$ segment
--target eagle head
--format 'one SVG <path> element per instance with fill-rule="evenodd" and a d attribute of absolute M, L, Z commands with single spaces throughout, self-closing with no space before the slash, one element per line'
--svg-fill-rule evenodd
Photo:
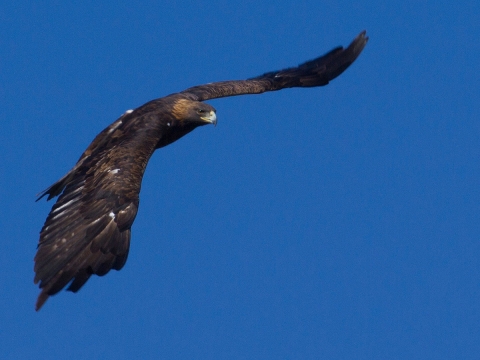
<path fill-rule="evenodd" d="M 193 126 L 200 126 L 210 124 L 216 125 L 217 120 L 216 115 L 216 110 L 209 104 L 197 101 L 186 99 L 180 99 L 175 102 L 173 106 L 172 113 L 176 120 L 184 125 Z"/>

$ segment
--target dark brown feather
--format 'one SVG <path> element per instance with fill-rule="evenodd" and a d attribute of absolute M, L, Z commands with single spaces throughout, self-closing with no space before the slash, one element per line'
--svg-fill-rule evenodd
<path fill-rule="evenodd" d="M 129 251 L 131 228 L 137 213 L 142 178 L 148 161 L 155 150 L 172 143 L 196 128 L 215 121 L 213 107 L 200 101 L 216 98 L 246 94 L 253 94 L 293 87 L 308 87 L 325 85 L 344 71 L 358 56 L 365 46 L 368 39 L 363 31 L 346 49 L 339 47 L 325 55 L 296 67 L 268 73 L 248 80 L 219 82 L 192 87 L 182 92 L 151 101 L 132 111 L 127 112 L 97 135 L 72 169 L 62 178 L 40 194 L 38 200 L 48 195 L 47 200 L 60 195 L 49 214 L 41 231 L 34 267 L 35 275 L 34 281 L 41 289 L 35 309 L 40 309 L 48 298 L 70 284 L 67 290 L 77 292 L 92 275 L 104 276 L 112 269 L 120 270 L 126 262 Z M 210 114 L 210 118 L 204 116 Z"/>
<path fill-rule="evenodd" d="M 357 36 L 347 48 L 338 47 L 326 54 L 313 60 L 304 63 L 294 68 L 290 68 L 278 71 L 269 72 L 259 76 L 246 80 L 239 80 L 216 82 L 189 88 L 181 92 L 190 98 L 195 100 L 202 101 L 217 98 L 247 94 L 257 94 L 269 91 L 277 91 L 285 88 L 298 87 L 313 87 L 326 85 L 332 80 L 338 76 L 352 64 L 362 51 L 368 40 L 365 30 Z"/>

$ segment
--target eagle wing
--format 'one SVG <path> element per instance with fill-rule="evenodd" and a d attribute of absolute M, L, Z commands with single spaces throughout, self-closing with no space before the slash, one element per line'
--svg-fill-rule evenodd
<path fill-rule="evenodd" d="M 217 82 L 201 85 L 189 88 L 181 92 L 193 100 L 203 101 L 211 99 L 232 96 L 247 94 L 257 94 L 269 91 L 274 91 L 294 87 L 314 87 L 327 85 L 330 81 L 338 76 L 352 64 L 362 51 L 368 40 L 365 30 L 357 36 L 347 48 L 337 47 L 326 54 L 322 56 L 302 64 L 297 67 L 276 71 L 266 73 L 257 77 L 245 80 L 237 80 Z"/>
<path fill-rule="evenodd" d="M 37 300 L 36 309 L 40 309 L 49 296 L 54 295 L 69 283 L 68 290 L 77 292 L 92 274 L 103 276 L 111 269 L 119 270 L 124 266 L 129 252 L 130 236 L 130 229 L 137 213 L 141 182 L 146 164 L 155 147 L 156 139 L 147 137 L 131 136 L 141 121 L 126 121 L 135 114 L 126 114 L 100 133 L 82 155 L 74 168 L 60 180 L 42 193 L 39 199 L 47 194 L 49 199 L 61 193 L 60 197 L 51 210 L 41 231 L 35 262 L 35 283 L 40 283 L 41 292 Z"/>

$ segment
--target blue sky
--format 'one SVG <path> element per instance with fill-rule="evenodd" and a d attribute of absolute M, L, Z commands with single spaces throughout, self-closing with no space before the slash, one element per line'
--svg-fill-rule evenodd
<path fill-rule="evenodd" d="M 53 358 L 292 359 L 474 359 L 480 354 L 480 192 L 480 150 L 479 1 L 413 1 L 281 1 L 266 3 L 250 1 L 170 2 L 85 2 L 80 6 L 51 1 L 36 4 L 20 1 L 0 6 L 0 146 L 2 157 L 0 168 L 2 250 L 0 254 L 0 348 L 5 359 Z M 91 279 L 78 294 L 63 292 L 51 298 L 38 314 L 33 310 L 38 290 L 33 283 L 33 262 L 39 231 L 54 202 L 34 202 L 36 194 L 67 173 L 95 135 L 125 111 L 148 101 L 205 82 L 246 78 L 298 64 L 349 42 L 365 28 L 371 40 L 355 64 L 326 87 L 220 99 L 209 102 L 217 108 L 218 127 L 205 126 L 152 156 L 143 183 L 140 209 L 134 225 L 129 259 L 123 270 Z"/>

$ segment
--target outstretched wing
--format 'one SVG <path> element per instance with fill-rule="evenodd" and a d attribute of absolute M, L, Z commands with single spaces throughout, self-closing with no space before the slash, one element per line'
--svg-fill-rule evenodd
<path fill-rule="evenodd" d="M 156 139 L 135 135 L 136 121 L 127 122 L 129 116 L 124 115 L 98 135 L 70 172 L 44 192 L 41 197 L 48 194 L 50 198 L 62 193 L 49 214 L 41 231 L 35 262 L 35 283 L 40 283 L 41 292 L 37 300 L 36 309 L 40 309 L 49 296 L 55 294 L 70 283 L 68 290 L 77 292 L 92 274 L 103 276 L 111 269 L 120 270 L 124 265 L 128 255 L 130 239 L 130 229 L 137 213 L 141 182 L 147 161 L 154 150 Z"/>
<path fill-rule="evenodd" d="M 302 64 L 297 67 L 266 73 L 260 76 L 246 80 L 239 80 L 216 82 L 189 88 L 181 92 L 189 97 L 193 100 L 203 101 L 211 99 L 246 94 L 257 94 L 269 91 L 274 91 L 292 87 L 314 87 L 327 85 L 329 81 L 337 77 L 351 65 L 359 55 L 365 46 L 368 40 L 365 30 L 352 41 L 348 48 L 338 47 L 324 55 L 315 59 Z"/>

